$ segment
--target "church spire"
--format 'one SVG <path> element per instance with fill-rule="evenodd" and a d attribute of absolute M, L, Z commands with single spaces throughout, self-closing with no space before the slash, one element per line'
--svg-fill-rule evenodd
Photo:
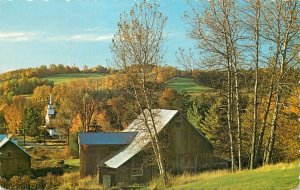
<path fill-rule="evenodd" d="M 47 111 L 47 115 L 54 115 L 54 109 L 52 101 L 52 96 L 50 93 L 50 98 Z"/>
<path fill-rule="evenodd" d="M 52 94 L 50 94 L 50 98 L 49 105 L 52 105 Z"/>

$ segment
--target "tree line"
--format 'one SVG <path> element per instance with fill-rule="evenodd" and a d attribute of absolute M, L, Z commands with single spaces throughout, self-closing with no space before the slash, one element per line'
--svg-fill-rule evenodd
<path fill-rule="evenodd" d="M 194 82 L 195 82 L 199 85 L 203 85 L 209 87 L 220 90 L 226 90 L 226 78 L 227 74 L 226 71 L 218 70 L 204 70 L 194 69 L 188 76 L 192 77 Z M 255 80 L 255 70 L 251 69 L 240 69 L 238 74 L 240 79 L 239 84 L 240 88 L 243 89 L 247 90 L 249 92 L 251 91 L 253 86 L 254 86 Z M 290 70 L 289 77 L 290 83 L 292 83 L 296 84 L 299 77 L 300 72 L 299 68 L 291 68 Z M 268 81 L 266 76 L 270 72 L 270 68 L 260 68 L 259 71 L 260 75 L 258 77 L 260 83 L 267 83 Z M 259 86 L 261 92 L 263 89 L 264 91 L 263 86 Z"/>
<path fill-rule="evenodd" d="M 262 1 L 258 0 L 248 1 L 209 1 L 200 3 L 190 2 L 190 12 L 186 12 L 184 18 L 189 27 L 188 33 L 189 37 L 197 42 L 198 61 L 195 66 L 204 66 L 214 71 L 223 70 L 224 91 L 222 96 L 226 96 L 226 102 L 220 101 L 222 109 L 226 114 L 225 123 L 221 124 L 227 127 L 230 154 L 232 165 L 234 171 L 236 160 L 239 171 L 246 166 L 251 169 L 263 164 L 268 164 L 275 161 L 275 152 L 277 140 L 281 138 L 279 134 L 282 129 L 288 130 L 289 126 L 279 122 L 284 117 L 285 103 L 295 90 L 297 80 L 299 76 L 299 71 L 294 69 L 299 69 L 299 26 L 299 1 L 295 0 L 287 1 L 278 0 L 274 1 Z M 243 90 L 243 69 L 253 68 L 253 74 L 247 83 L 250 93 L 246 94 Z M 188 57 L 184 51 L 179 50 L 179 60 L 185 65 L 196 62 L 184 60 Z M 249 96 L 250 102 L 247 109 L 242 107 L 241 102 L 242 96 Z M 252 114 L 250 122 L 246 124 L 244 114 Z M 243 152 L 249 152 L 249 160 L 245 163 Z M 244 134 L 249 126 L 251 126 L 250 133 Z M 245 144 L 250 145 L 245 148 Z"/>
<path fill-rule="evenodd" d="M 85 64 L 82 69 L 76 66 L 72 66 L 61 64 L 50 64 L 49 66 L 45 65 L 42 65 L 38 67 L 34 68 L 20 69 L 3 73 L 0 74 L 0 82 L 2 82 L 13 79 L 28 78 L 36 77 L 38 78 L 42 78 L 50 75 L 59 74 L 63 74 L 82 73 L 80 72 L 87 73 L 104 73 L 102 74 L 114 73 L 115 69 L 111 68 L 107 68 L 100 65 L 97 65 L 93 67 L 89 67 Z"/>

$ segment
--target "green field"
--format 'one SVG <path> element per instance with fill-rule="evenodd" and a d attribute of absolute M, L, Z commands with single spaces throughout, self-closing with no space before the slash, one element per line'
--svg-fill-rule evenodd
<path fill-rule="evenodd" d="M 198 93 L 212 89 L 207 87 L 197 85 L 191 78 L 174 78 L 166 83 L 166 87 L 169 88 L 171 88 L 177 90 L 178 92 L 182 92 L 184 90 L 189 93 Z"/>
<path fill-rule="evenodd" d="M 50 75 L 44 78 L 53 81 L 57 84 L 58 83 L 66 83 L 74 80 L 89 79 L 97 79 L 102 78 L 108 75 L 105 74 L 93 73 L 76 73 L 72 74 L 60 74 Z"/>
<path fill-rule="evenodd" d="M 64 165 L 65 163 L 64 170 L 64 171 L 73 172 L 79 171 L 80 163 L 79 164 L 79 159 L 66 159 L 68 160 L 64 160 Z"/>
<path fill-rule="evenodd" d="M 249 190 L 287 190 L 296 189 L 299 184 L 299 180 L 298 177 L 300 173 L 300 168 L 298 167 L 299 161 L 288 164 L 280 164 L 267 166 L 257 169 L 251 171 L 247 170 L 235 173 L 219 172 L 214 172 L 201 174 L 197 176 L 191 177 L 185 177 L 195 182 L 184 181 L 184 177 L 173 178 L 175 185 L 172 187 L 168 190 L 182 190 L 186 189 L 191 190 Z M 178 185 L 181 183 L 183 185 Z"/>

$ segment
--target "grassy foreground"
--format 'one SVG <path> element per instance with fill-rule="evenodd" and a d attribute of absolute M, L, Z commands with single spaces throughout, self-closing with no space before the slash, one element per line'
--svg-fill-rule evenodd
<path fill-rule="evenodd" d="M 54 83 L 65 83 L 69 82 L 73 80 L 77 80 L 89 78 L 90 79 L 98 79 L 106 76 L 105 74 L 93 73 L 76 73 L 72 74 L 59 74 L 51 75 L 44 78 L 50 80 L 54 81 Z"/>
<path fill-rule="evenodd" d="M 171 181 L 172 187 L 167 188 L 170 190 L 222 190 L 285 190 L 298 189 L 299 180 L 298 177 L 300 173 L 300 169 L 298 165 L 300 161 L 298 161 L 291 163 L 282 163 L 274 165 L 265 166 L 261 168 L 250 171 L 251 170 L 245 170 L 240 172 L 234 173 L 230 173 L 226 171 L 220 171 L 210 172 L 194 175 L 187 174 L 177 177 L 172 178 Z"/>
<path fill-rule="evenodd" d="M 188 93 L 199 93 L 208 90 L 210 90 L 210 88 L 209 88 L 195 84 L 191 78 L 175 78 L 167 82 L 166 87 L 174 89 L 179 92 L 180 92 L 184 90 Z"/>

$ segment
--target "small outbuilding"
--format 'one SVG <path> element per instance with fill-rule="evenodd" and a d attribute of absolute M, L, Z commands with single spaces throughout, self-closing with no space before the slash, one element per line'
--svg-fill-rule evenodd
<path fill-rule="evenodd" d="M 12 140 L 6 137 L 0 142 L 0 177 L 10 178 L 14 175 L 30 175 L 31 173 L 31 157 L 23 148 L 19 146 L 15 140 Z"/>

